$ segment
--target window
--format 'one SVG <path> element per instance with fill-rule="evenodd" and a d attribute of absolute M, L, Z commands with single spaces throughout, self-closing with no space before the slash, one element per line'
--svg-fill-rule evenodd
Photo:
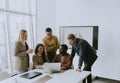
<path fill-rule="evenodd" d="M 15 43 L 18 39 L 18 36 L 21 29 L 26 29 L 28 33 L 28 39 L 27 44 L 28 42 L 29 47 L 34 49 L 35 40 L 34 36 L 35 38 L 35 34 L 36 30 L 35 27 L 36 11 L 36 0 L 13 0 L 15 1 L 11 0 L 2 0 L 0 4 L 0 72 L 5 71 L 3 70 L 10 72 L 10 73 L 14 72 L 15 66 L 15 60 L 14 53 Z M 32 57 L 33 56 L 29 57 L 32 58 Z M 1 4 L 2 2 L 2 6 Z"/>

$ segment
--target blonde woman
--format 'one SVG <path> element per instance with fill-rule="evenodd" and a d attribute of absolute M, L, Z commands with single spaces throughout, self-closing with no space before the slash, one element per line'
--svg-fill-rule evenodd
<path fill-rule="evenodd" d="M 18 73 L 22 73 L 28 71 L 29 65 L 29 54 L 33 52 L 33 51 L 31 48 L 30 50 L 26 41 L 27 39 L 27 31 L 23 29 L 20 31 L 20 32 L 18 41 L 16 42 L 15 49 L 16 65 L 16 71 L 17 69 Z"/>

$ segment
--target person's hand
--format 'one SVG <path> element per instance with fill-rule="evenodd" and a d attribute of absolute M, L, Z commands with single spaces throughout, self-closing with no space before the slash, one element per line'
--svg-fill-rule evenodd
<path fill-rule="evenodd" d="M 42 69 L 44 68 L 40 65 L 36 65 L 35 68 L 38 69 Z"/>
<path fill-rule="evenodd" d="M 76 70 L 76 71 L 81 72 L 81 69 L 79 68 L 77 69 Z"/>
<path fill-rule="evenodd" d="M 61 67 L 61 70 L 65 70 L 67 68 L 65 67 Z"/>
<path fill-rule="evenodd" d="M 29 49 L 25 52 L 28 54 L 33 52 L 33 50 L 31 49 Z"/>
<path fill-rule="evenodd" d="M 53 47 L 53 50 L 57 51 L 55 50 L 57 50 L 57 46 L 55 44 Z"/>

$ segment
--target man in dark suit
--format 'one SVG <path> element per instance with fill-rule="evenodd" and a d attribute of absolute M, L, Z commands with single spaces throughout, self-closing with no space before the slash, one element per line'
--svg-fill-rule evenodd
<path fill-rule="evenodd" d="M 76 38 L 74 34 L 69 34 L 67 38 L 70 45 L 72 45 L 72 50 L 71 54 L 72 58 L 73 59 L 75 55 L 76 52 L 79 57 L 78 67 L 79 68 L 75 70 L 80 71 L 81 71 L 82 64 L 84 61 L 84 66 L 83 70 L 87 71 L 91 71 L 91 68 L 93 64 L 97 58 L 96 51 L 86 40 L 78 38 Z M 87 82 L 90 83 L 92 82 L 92 78 L 90 74 L 87 79 Z M 82 82 L 85 83 L 85 80 Z"/>

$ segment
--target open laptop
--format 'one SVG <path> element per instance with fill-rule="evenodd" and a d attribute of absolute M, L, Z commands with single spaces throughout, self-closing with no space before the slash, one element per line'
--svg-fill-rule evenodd
<path fill-rule="evenodd" d="M 42 75 L 42 73 L 40 72 L 28 72 L 20 76 L 21 77 L 29 79 L 31 79 L 40 75 Z"/>
<path fill-rule="evenodd" d="M 44 62 L 43 67 L 44 72 L 51 73 L 56 73 L 60 72 L 61 68 L 61 63 L 45 63 Z"/>

